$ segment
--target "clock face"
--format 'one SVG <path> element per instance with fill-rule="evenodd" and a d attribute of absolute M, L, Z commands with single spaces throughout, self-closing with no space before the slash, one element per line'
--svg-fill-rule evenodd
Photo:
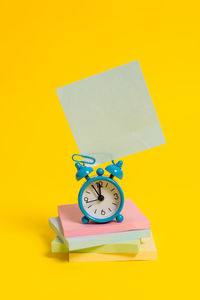
<path fill-rule="evenodd" d="M 82 204 L 84 209 L 87 214 L 93 218 L 97 219 L 101 219 L 103 220 L 111 217 L 116 214 L 117 211 L 119 210 L 122 199 L 121 198 L 121 194 L 119 190 L 115 184 L 109 181 L 105 180 L 98 180 L 98 179 L 88 184 L 82 194 Z"/>

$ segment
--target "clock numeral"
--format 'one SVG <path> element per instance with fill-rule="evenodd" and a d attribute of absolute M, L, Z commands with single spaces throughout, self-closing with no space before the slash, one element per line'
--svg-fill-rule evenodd
<path fill-rule="evenodd" d="M 88 200 L 88 197 L 84 197 L 84 200 L 87 204 Z"/>
<path fill-rule="evenodd" d="M 114 194 L 114 199 L 117 200 L 118 200 L 119 197 L 117 193 Z"/>
<path fill-rule="evenodd" d="M 96 183 L 97 186 L 98 188 L 100 184 L 100 187 L 103 187 L 103 182 L 101 181 L 97 182 Z"/>
<path fill-rule="evenodd" d="M 101 213 L 101 215 L 105 215 L 105 212 L 102 208 Z"/>

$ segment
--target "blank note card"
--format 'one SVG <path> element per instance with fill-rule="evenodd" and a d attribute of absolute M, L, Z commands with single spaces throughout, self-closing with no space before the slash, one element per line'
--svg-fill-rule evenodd
<path fill-rule="evenodd" d="M 164 144 L 165 141 L 161 127 L 147 87 L 138 61 L 134 61 L 129 63 L 90 77 L 57 89 L 57 94 L 67 119 L 80 152 L 82 154 L 94 156 L 97 160 L 96 165 L 154 147 Z"/>

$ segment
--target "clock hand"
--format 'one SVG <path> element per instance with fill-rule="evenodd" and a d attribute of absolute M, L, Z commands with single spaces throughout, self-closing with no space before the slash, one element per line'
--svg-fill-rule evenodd
<path fill-rule="evenodd" d="M 93 185 L 91 185 L 96 192 L 98 196 L 98 200 L 103 201 L 104 200 L 104 196 L 98 193 L 96 189 Z"/>
<path fill-rule="evenodd" d="M 100 194 L 99 194 L 94 186 L 95 185 L 91 185 L 93 189 L 94 189 L 98 196 L 100 196 Z"/>
<path fill-rule="evenodd" d="M 96 201 L 98 201 L 98 199 L 94 199 L 96 200 L 87 201 L 86 203 L 90 203 Z"/>
<path fill-rule="evenodd" d="M 99 189 L 99 193 L 98 200 L 103 201 L 104 199 L 104 197 L 101 193 L 101 189 L 102 187 L 100 183 L 99 183 L 98 187 Z"/>
<path fill-rule="evenodd" d="M 99 182 L 98 186 L 99 190 L 99 194 L 101 197 L 101 184 Z"/>

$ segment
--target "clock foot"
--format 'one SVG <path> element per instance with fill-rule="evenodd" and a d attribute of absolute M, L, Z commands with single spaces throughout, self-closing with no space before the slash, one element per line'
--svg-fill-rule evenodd
<path fill-rule="evenodd" d="M 122 222 L 124 218 L 123 215 L 119 214 L 116 218 L 117 222 Z"/>
<path fill-rule="evenodd" d="M 89 220 L 85 215 L 84 217 L 82 217 L 81 221 L 82 219 L 82 223 L 87 224 L 88 224 Z"/>

